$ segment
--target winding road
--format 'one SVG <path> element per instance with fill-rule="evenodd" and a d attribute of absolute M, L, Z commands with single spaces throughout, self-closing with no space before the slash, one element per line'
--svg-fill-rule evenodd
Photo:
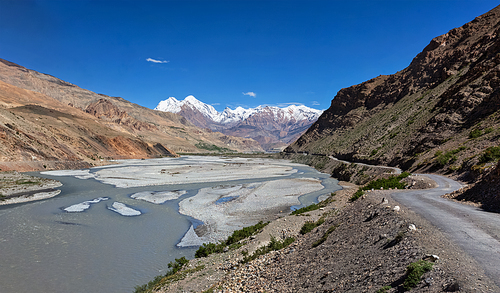
<path fill-rule="evenodd" d="M 391 193 L 392 198 L 425 218 L 447 235 L 482 266 L 486 273 L 496 285 L 500 287 L 500 214 L 487 212 L 479 208 L 455 202 L 441 197 L 443 195 L 455 191 L 461 187 L 460 183 L 448 178 L 441 176 L 424 174 L 433 180 L 438 184 L 438 188 Z"/>

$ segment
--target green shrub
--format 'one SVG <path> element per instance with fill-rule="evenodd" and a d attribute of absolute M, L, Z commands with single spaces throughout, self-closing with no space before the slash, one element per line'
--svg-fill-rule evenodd
<path fill-rule="evenodd" d="M 364 193 L 363 188 L 360 187 L 349 200 L 352 202 L 356 200 L 361 197 Z"/>
<path fill-rule="evenodd" d="M 436 155 L 436 163 L 441 166 L 445 166 L 446 164 L 455 162 L 457 160 L 457 156 L 454 155 L 456 154 L 463 150 L 467 149 L 467 147 L 463 146 L 462 146 L 458 148 L 453 150 L 448 151 L 444 154 L 440 151 L 436 152 L 435 157 Z"/>
<path fill-rule="evenodd" d="M 340 224 L 339 225 L 335 225 L 330 227 L 321 238 L 313 243 L 312 246 L 313 248 L 318 246 L 327 240 L 328 237 L 330 233 L 332 233 Z"/>
<path fill-rule="evenodd" d="M 245 227 L 239 230 L 234 231 L 231 236 L 230 235 L 226 241 L 226 245 L 232 245 L 230 244 L 236 243 L 243 239 L 247 238 L 259 232 L 266 226 L 270 223 L 268 222 L 265 223 L 261 221 L 255 225 L 247 227 Z"/>
<path fill-rule="evenodd" d="M 476 129 L 472 130 L 469 134 L 469 138 L 471 139 L 474 139 L 479 137 L 484 134 L 483 133 L 482 130 L 478 129 Z"/>
<path fill-rule="evenodd" d="M 240 241 L 251 236 L 256 234 L 262 230 L 265 226 L 269 224 L 269 222 L 265 223 L 261 221 L 255 225 L 242 228 L 242 229 L 234 231 L 231 236 L 228 237 L 227 240 L 222 242 L 218 244 L 212 243 L 204 244 L 198 248 L 198 249 L 195 253 L 195 258 L 206 257 L 213 253 L 222 253 L 225 247 L 230 246 L 232 247 Z"/>
<path fill-rule="evenodd" d="M 307 212 L 319 209 L 321 207 L 317 204 L 311 204 L 311 205 L 304 207 L 303 207 L 292 212 L 291 215 L 298 215 Z"/>
<path fill-rule="evenodd" d="M 356 200 L 363 195 L 365 190 L 375 189 L 379 189 L 381 188 L 386 189 L 393 188 L 404 189 L 407 184 L 399 181 L 411 175 L 411 173 L 407 172 L 403 172 L 397 176 L 391 176 L 386 179 L 381 178 L 370 182 L 365 186 L 358 189 L 350 199 L 351 202 Z"/>
<path fill-rule="evenodd" d="M 319 226 L 325 222 L 326 221 L 322 218 L 321 217 L 318 221 L 314 222 L 310 221 L 306 221 L 302 227 L 300 231 L 300 232 L 302 235 L 306 234 L 311 231 L 315 228 Z"/>
<path fill-rule="evenodd" d="M 404 289 L 407 291 L 411 290 L 411 288 L 415 287 L 420 281 L 421 278 L 424 273 L 429 271 L 433 268 L 433 263 L 427 261 L 421 260 L 410 264 L 407 268 L 407 276 L 403 284 Z"/>
<path fill-rule="evenodd" d="M 216 244 L 214 243 L 203 243 L 198 249 L 195 253 L 195 258 L 199 258 L 206 257 L 213 253 L 219 253 L 223 252 L 224 248 L 227 246 L 223 243 Z"/>
<path fill-rule="evenodd" d="M 141 286 L 136 286 L 135 289 L 135 293 L 137 293 L 150 292 L 161 284 L 164 279 L 172 276 L 178 272 L 183 266 L 189 262 L 185 257 L 182 257 L 178 259 L 175 259 L 175 262 L 171 262 L 167 265 L 170 269 L 165 275 L 161 275 L 157 276 L 151 281 Z"/>
<path fill-rule="evenodd" d="M 380 289 L 375 292 L 377 293 L 385 293 L 393 287 L 390 286 L 385 286 Z"/>
<path fill-rule="evenodd" d="M 500 147 L 488 147 L 479 158 L 479 162 L 482 163 L 486 163 L 498 160 L 499 158 L 500 160 Z"/>
<path fill-rule="evenodd" d="M 267 246 L 263 246 L 259 248 L 251 255 L 245 255 L 243 259 L 242 258 L 241 263 L 247 263 L 255 259 L 261 255 L 267 254 L 268 252 L 272 251 L 279 250 L 288 246 L 296 240 L 292 237 L 288 237 L 281 242 L 277 240 L 276 239 L 275 237 L 271 237 L 271 241 L 270 242 Z"/>

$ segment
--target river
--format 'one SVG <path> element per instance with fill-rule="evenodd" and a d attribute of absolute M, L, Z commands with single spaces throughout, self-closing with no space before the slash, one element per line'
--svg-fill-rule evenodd
<path fill-rule="evenodd" d="M 191 226 L 199 225 L 200 221 L 179 213 L 179 203 L 198 194 L 203 189 L 219 186 L 251 185 L 255 183 L 281 179 L 314 178 L 320 181 L 324 188 L 299 197 L 302 206 L 314 203 L 318 197 L 340 189 L 336 180 L 309 167 L 288 162 L 256 159 L 234 159 L 207 157 L 182 157 L 173 159 L 125 161 L 118 165 L 95 168 L 77 173 L 45 173 L 40 176 L 62 181 L 60 196 L 45 200 L 0 207 L 0 292 L 133 292 L 134 286 L 146 283 L 156 276 L 166 272 L 169 262 L 182 256 L 193 258 L 196 247 L 176 247 Z M 164 192 L 177 191 L 177 198 L 171 198 L 160 205 L 130 197 L 135 194 L 147 192 Z M 112 211 L 116 201 L 141 215 L 129 216 Z M 229 195 L 216 202 L 225 204 L 238 196 Z M 89 208 L 70 213 L 64 209 L 81 206 Z M 170 181 L 162 181 L 163 175 L 168 176 Z M 206 169 L 212 173 L 202 173 Z"/>

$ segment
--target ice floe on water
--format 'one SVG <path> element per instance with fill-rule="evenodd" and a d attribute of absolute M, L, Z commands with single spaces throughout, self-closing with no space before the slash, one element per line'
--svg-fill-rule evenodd
<path fill-rule="evenodd" d="M 136 216 L 141 215 L 141 212 L 132 208 L 127 206 L 126 204 L 119 202 L 114 202 L 108 209 L 117 213 L 124 216 Z"/>
<path fill-rule="evenodd" d="M 179 190 L 175 191 L 171 191 L 155 192 L 147 191 L 135 193 L 131 195 L 131 198 L 142 200 L 152 203 L 157 204 L 162 204 L 169 200 L 172 200 L 177 199 L 181 196 L 187 193 L 187 191 L 185 190 Z"/>
<path fill-rule="evenodd" d="M 105 197 L 100 197 L 98 198 L 80 203 L 72 205 L 68 207 L 63 209 L 64 210 L 68 212 L 82 212 L 90 208 L 90 205 L 93 204 L 98 203 L 105 200 L 109 200 L 109 198 Z"/>

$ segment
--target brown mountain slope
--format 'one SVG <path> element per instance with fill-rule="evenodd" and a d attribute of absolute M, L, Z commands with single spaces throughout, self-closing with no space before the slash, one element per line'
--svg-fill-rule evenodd
<path fill-rule="evenodd" d="M 101 159 L 114 158 L 138 158 L 154 156 L 171 156 L 176 154 L 160 144 L 148 143 L 122 131 L 116 131 L 106 126 L 89 114 L 61 103 L 45 95 L 18 88 L 0 81 L 0 170 L 33 170 L 47 168 L 85 167 L 99 163 Z"/>
<path fill-rule="evenodd" d="M 30 161 L 89 161 L 95 163 L 94 158 L 130 158 L 158 156 L 176 152 L 206 152 L 206 146 L 217 146 L 243 152 L 263 151 L 257 142 L 251 139 L 231 137 L 217 132 L 199 129 L 180 116 L 175 114 L 156 111 L 131 103 L 123 99 L 94 93 L 58 79 L 52 76 L 36 72 L 0 58 L 0 130 L 2 134 L 0 138 L 2 153 L 0 161 L 9 162 L 13 167 L 4 166 L 3 170 L 21 168 L 13 161 L 23 161 L 26 166 L 39 166 L 26 168 L 40 168 L 41 163 L 34 164 Z M 21 138 L 18 133 L 27 134 Z M 52 166 L 50 162 L 42 165 Z M 63 135 L 66 139 L 58 140 Z M 42 148 L 34 147 L 42 144 Z M 32 150 L 27 151 L 28 145 Z"/>
<path fill-rule="evenodd" d="M 462 26 L 432 40 L 422 52 L 418 54 L 407 68 L 389 76 L 380 76 L 361 84 L 340 90 L 332 101 L 331 106 L 305 134 L 285 150 L 289 153 L 302 152 L 330 155 L 349 160 L 402 167 L 406 169 L 423 171 L 427 170 L 465 174 L 474 169 L 488 167 L 491 163 L 480 160 L 488 147 L 497 147 L 500 134 L 500 38 L 500 6 Z"/>

